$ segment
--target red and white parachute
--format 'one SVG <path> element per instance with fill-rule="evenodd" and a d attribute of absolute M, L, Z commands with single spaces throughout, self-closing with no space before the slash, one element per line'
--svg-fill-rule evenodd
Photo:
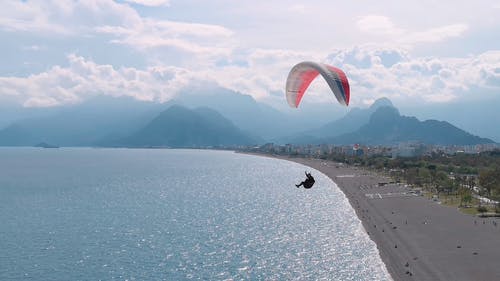
<path fill-rule="evenodd" d="M 286 83 L 286 96 L 288 104 L 292 107 L 297 108 L 306 90 L 312 81 L 320 74 L 326 81 L 340 104 L 347 106 L 349 104 L 350 94 L 349 84 L 346 75 L 341 69 L 322 63 L 309 62 L 302 62 L 294 66 L 289 73 Z"/>

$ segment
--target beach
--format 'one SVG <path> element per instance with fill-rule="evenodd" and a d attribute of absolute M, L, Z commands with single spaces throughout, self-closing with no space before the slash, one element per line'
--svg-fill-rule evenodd
<path fill-rule="evenodd" d="M 300 163 L 315 169 L 330 177 L 345 194 L 371 239 L 376 243 L 382 259 L 394 280 L 500 280 L 500 227 L 498 218 L 482 218 L 462 213 L 455 208 L 442 205 L 438 202 L 416 194 L 409 188 L 403 185 L 391 183 L 389 179 L 375 173 L 355 167 L 351 167 L 326 160 L 285 157 L 278 158 Z"/>

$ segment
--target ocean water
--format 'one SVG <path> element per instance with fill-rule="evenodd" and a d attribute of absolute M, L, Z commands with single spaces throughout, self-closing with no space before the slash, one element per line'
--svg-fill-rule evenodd
<path fill-rule="evenodd" d="M 380 258 L 375 244 L 370 240 L 344 195 L 329 178 L 315 170 L 291 162 L 224 151 L 192 150 L 63 148 L 57 149 L 22 148 L 0 148 L 0 280 L 361 280 L 390 280 L 390 276 Z M 304 179 L 304 170 L 312 171 L 317 183 L 311 190 L 298 189 L 293 185 Z"/>

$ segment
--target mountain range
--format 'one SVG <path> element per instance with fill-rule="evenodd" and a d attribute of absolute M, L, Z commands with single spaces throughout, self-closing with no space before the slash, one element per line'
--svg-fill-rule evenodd
<path fill-rule="evenodd" d="M 346 144 L 358 143 L 392 145 L 400 142 L 415 141 L 432 144 L 469 144 L 494 143 L 492 140 L 475 136 L 446 122 L 433 120 L 420 121 L 414 117 L 402 116 L 389 99 L 383 98 L 378 100 L 366 109 L 353 108 L 342 117 L 307 113 L 299 109 L 290 114 L 255 101 L 252 97 L 227 90 L 212 89 L 206 93 L 187 92 L 166 103 L 159 103 L 140 101 L 127 97 L 97 97 L 78 105 L 44 110 L 38 109 L 35 114 L 24 108 L 21 118 L 11 122 L 0 130 L 0 146 L 30 146 L 44 142 L 48 144 L 62 146 L 188 147 L 260 144 L 267 142 L 305 144 L 323 143 Z"/>
<path fill-rule="evenodd" d="M 434 120 L 420 121 L 414 117 L 401 116 L 399 112 L 396 108 L 389 106 L 384 106 L 379 108 L 371 115 L 368 123 L 362 126 L 356 131 L 328 139 L 324 139 L 325 143 L 342 144 L 357 143 L 377 145 L 392 145 L 404 142 L 419 142 L 427 144 L 444 145 L 468 145 L 493 143 L 492 140 L 475 136 L 456 127 L 447 122 Z"/>

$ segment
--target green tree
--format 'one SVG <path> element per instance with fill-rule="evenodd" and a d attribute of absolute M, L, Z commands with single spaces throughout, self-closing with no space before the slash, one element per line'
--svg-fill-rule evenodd
<path fill-rule="evenodd" d="M 497 192 L 500 188 L 500 169 L 498 168 L 497 168 L 493 170 L 485 170 L 480 172 L 479 177 L 479 185 L 487 191 L 488 198 L 489 197 L 491 197 L 492 193 L 497 193 Z"/>
<path fill-rule="evenodd" d="M 477 209 L 478 212 L 483 213 L 487 212 L 488 211 L 486 207 L 484 206 L 478 206 Z"/>
<path fill-rule="evenodd" d="M 460 197 L 461 201 L 460 202 L 460 206 L 464 207 L 462 206 L 470 205 L 472 201 L 472 195 L 471 190 L 468 189 L 463 187 L 462 189 L 461 187 L 459 194 L 460 192 Z"/>
<path fill-rule="evenodd" d="M 442 192 L 446 189 L 449 189 L 451 185 L 450 182 L 450 178 L 449 180 L 448 174 L 442 171 L 438 171 L 440 172 L 437 172 L 434 178 L 433 186 L 436 190 L 438 194 Z"/>

